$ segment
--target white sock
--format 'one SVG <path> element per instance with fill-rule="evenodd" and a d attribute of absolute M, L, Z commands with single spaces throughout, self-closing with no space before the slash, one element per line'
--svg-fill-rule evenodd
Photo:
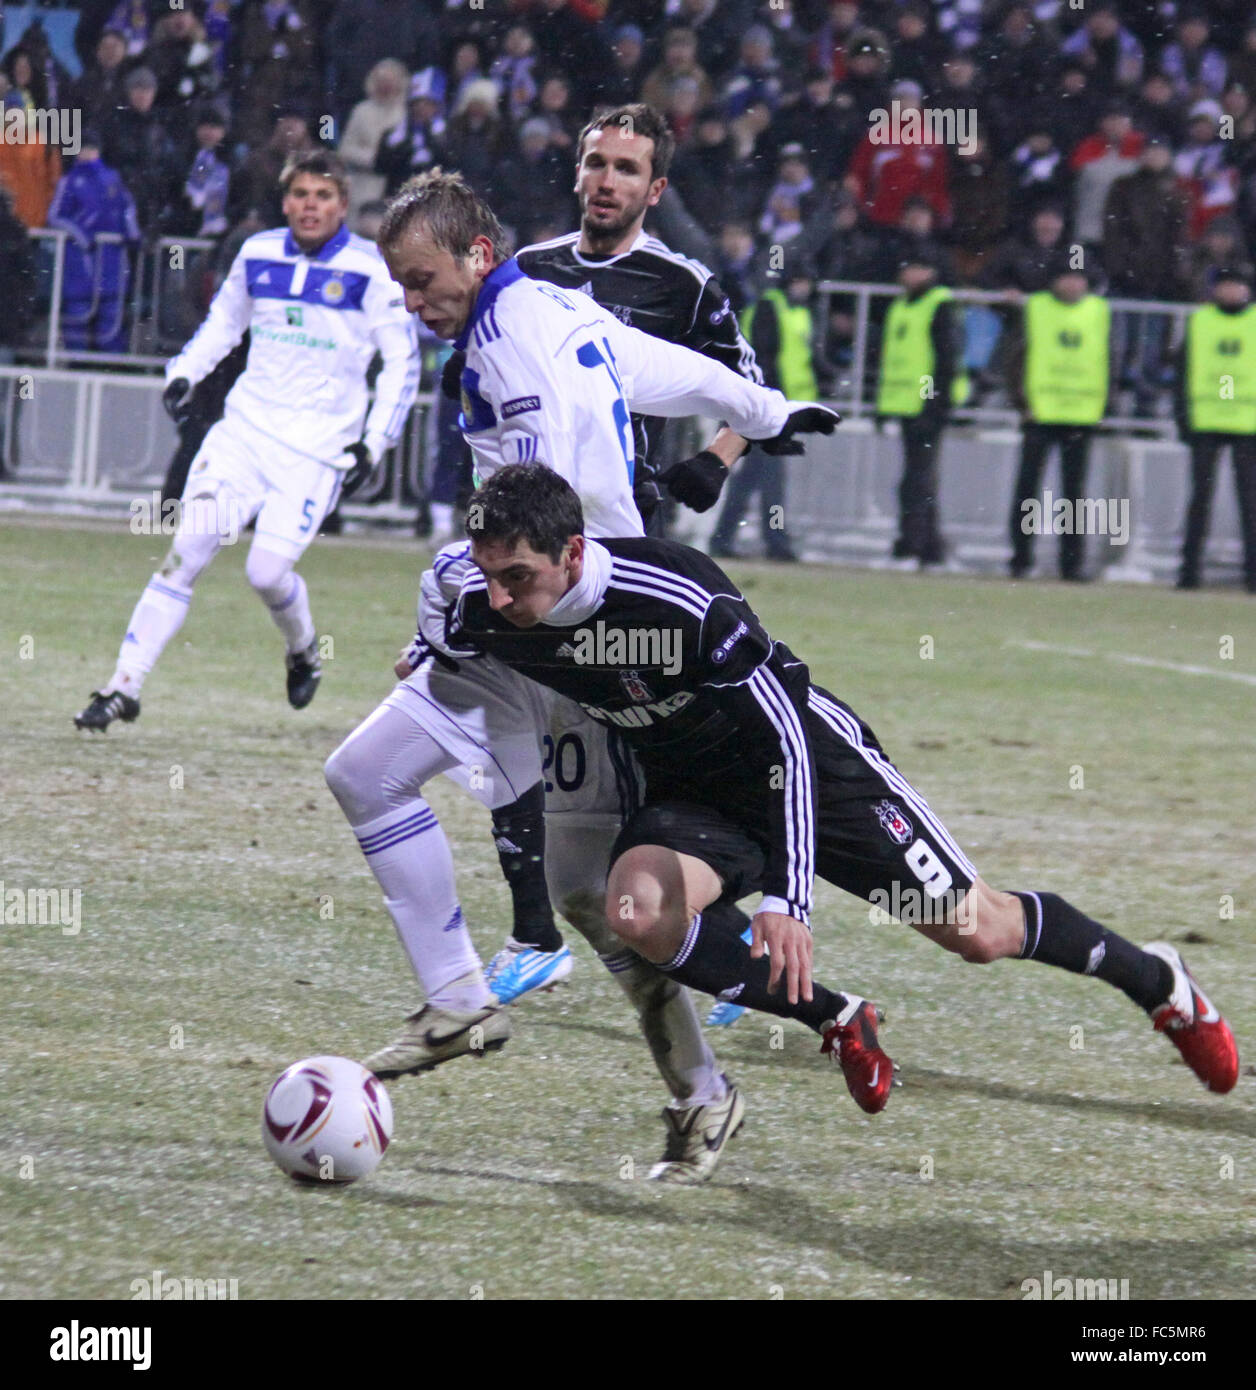
<path fill-rule="evenodd" d="M 150 673 L 165 647 L 184 622 L 192 596 L 191 588 L 176 584 L 159 574 L 154 574 L 142 594 L 131 616 L 125 637 L 121 645 L 116 668 L 103 693 L 119 691 L 133 698 L 138 696 L 146 676 Z"/>
<path fill-rule="evenodd" d="M 429 805 L 420 797 L 353 828 L 365 857 L 384 894 L 385 903 L 412 966 L 430 1002 L 465 1011 L 481 1008 L 492 1002 L 457 897 L 452 857 L 446 837 Z"/>
<path fill-rule="evenodd" d="M 314 641 L 316 634 L 308 600 L 308 589 L 302 577 L 294 571 L 289 576 L 290 581 L 287 596 L 277 604 L 267 602 L 271 616 L 283 635 L 288 653 L 304 652 Z"/>

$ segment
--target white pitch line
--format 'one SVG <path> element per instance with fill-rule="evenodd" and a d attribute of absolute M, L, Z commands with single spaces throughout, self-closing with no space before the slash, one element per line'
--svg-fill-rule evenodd
<path fill-rule="evenodd" d="M 1247 685 L 1256 686 L 1256 675 L 1238 672 L 1225 671 L 1128 654 L 1109 653 L 1032 641 L 1008 641 L 1004 646 L 1070 656 L 1092 658 L 1100 658 L 1188 675 L 1226 679 Z"/>

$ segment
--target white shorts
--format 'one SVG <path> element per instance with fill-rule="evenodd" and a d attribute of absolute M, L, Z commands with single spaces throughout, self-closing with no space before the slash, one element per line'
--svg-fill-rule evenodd
<path fill-rule="evenodd" d="M 225 419 L 212 426 L 190 467 L 182 501 L 210 492 L 231 506 L 230 528 L 238 533 L 251 519 L 256 518 L 255 541 L 263 549 L 297 561 L 318 533 L 322 521 L 336 504 L 344 474 L 338 469 L 290 449 L 267 436 L 246 434 Z"/>
<path fill-rule="evenodd" d="M 513 672 L 490 656 L 462 661 L 456 673 L 429 659 L 397 686 L 384 702 L 408 714 L 459 764 L 445 774 L 491 809 L 512 803 L 538 781 L 544 780 L 547 816 L 577 814 L 616 824 L 640 804 L 641 778 L 631 754 L 619 735 L 592 721 L 574 702 Z"/>

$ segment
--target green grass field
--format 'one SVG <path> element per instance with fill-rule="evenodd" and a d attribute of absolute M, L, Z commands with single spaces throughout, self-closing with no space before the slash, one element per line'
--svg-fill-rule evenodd
<path fill-rule="evenodd" d="M 662 1145 L 661 1092 L 621 995 L 573 932 L 578 965 L 570 985 L 515 1009 L 516 1036 L 500 1055 L 393 1082 L 394 1142 L 375 1176 L 346 1190 L 298 1190 L 269 1163 L 258 1130 L 265 1088 L 287 1063 L 317 1052 L 363 1056 L 391 1037 L 418 993 L 375 886 L 321 775 L 322 760 L 390 689 L 392 656 L 409 634 L 423 552 L 404 542 L 320 541 L 304 560 L 319 625 L 335 642 L 319 698 L 300 714 L 285 704 L 280 638 L 243 580 L 243 546 L 221 556 L 199 587 L 189 620 L 144 690 L 142 719 L 100 737 L 76 733 L 70 719 L 110 671 L 128 613 L 162 551 L 119 525 L 0 522 L 0 872 L 7 888 L 81 889 L 81 927 L 0 925 L 0 1297 L 124 1298 L 156 1269 L 181 1278 L 236 1278 L 240 1297 L 1020 1298 L 1029 1277 L 1125 1278 L 1136 1297 L 1249 1297 L 1256 1282 L 1256 1085 L 1248 1058 L 1232 1095 L 1210 1096 L 1128 1000 L 1103 984 L 1034 964 L 963 965 L 899 925 L 871 925 L 867 905 L 817 884 L 816 974 L 879 1000 L 890 1014 L 882 1036 L 905 1081 L 881 1116 L 865 1117 L 799 1025 L 773 1049 L 770 1018 L 749 1015 L 715 1044 L 747 1095 L 747 1124 L 708 1188 L 661 1190 L 642 1179 Z M 1256 1060 L 1256 738 L 1256 605 L 1241 595 L 733 565 L 769 628 L 809 661 L 815 679 L 853 704 L 993 884 L 1055 890 L 1134 940 L 1175 940 Z M 455 847 L 464 905 L 482 954 L 500 945 L 510 918 L 483 810 L 443 783 L 430 796 Z"/>

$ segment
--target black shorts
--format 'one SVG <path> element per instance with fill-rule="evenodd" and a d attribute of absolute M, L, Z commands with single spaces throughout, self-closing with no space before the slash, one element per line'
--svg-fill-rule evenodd
<path fill-rule="evenodd" d="M 978 874 L 924 800 L 885 756 L 872 730 L 845 704 L 819 687 L 811 687 L 806 721 L 816 767 L 817 807 L 815 858 L 817 875 L 907 923 L 942 923 L 956 907 Z M 722 901 L 735 901 L 761 889 L 768 843 L 763 826 L 732 808 L 734 797 L 707 795 L 690 785 L 676 787 L 676 799 L 668 799 L 667 788 L 648 786 L 644 806 L 624 825 L 612 852 L 612 862 L 632 846 L 661 845 L 704 861 L 718 874 L 723 885 Z"/>

